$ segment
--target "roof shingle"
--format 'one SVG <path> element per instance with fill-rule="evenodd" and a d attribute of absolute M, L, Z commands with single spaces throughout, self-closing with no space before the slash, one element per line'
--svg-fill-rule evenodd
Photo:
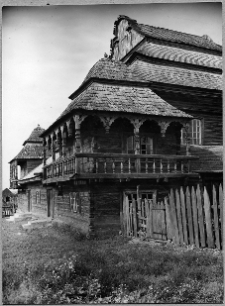
<path fill-rule="evenodd" d="M 78 109 L 101 111 L 124 112 L 140 114 L 162 116 L 183 117 L 188 118 L 192 118 L 192 117 L 172 106 L 161 98 L 148 88 L 136 87 L 117 85 L 103 84 L 94 82 L 88 87 L 72 101 L 66 109 L 57 120 L 58 120 L 73 110 Z"/>
<path fill-rule="evenodd" d="M 187 50 L 164 45 L 154 44 L 149 42 L 145 42 L 145 43 L 138 47 L 135 52 L 142 54 L 146 56 L 161 59 L 168 60 L 173 62 L 190 64 L 192 65 L 205 67 L 218 69 L 222 69 L 222 57 L 210 54 Z"/>
<path fill-rule="evenodd" d="M 147 82 L 153 81 L 162 83 L 186 86 L 196 87 L 208 89 L 213 89 L 222 90 L 222 79 L 221 75 L 211 73 L 207 72 L 192 70 L 176 67 L 164 66 L 150 63 L 136 59 L 130 66 L 135 76 L 135 77 Z"/>
<path fill-rule="evenodd" d="M 25 159 L 23 160 L 32 159 L 42 159 L 43 157 L 43 146 L 38 144 L 26 144 L 21 150 L 10 162 L 12 162 L 14 160 L 18 160 Z"/>
<path fill-rule="evenodd" d="M 42 143 L 42 138 L 40 138 L 40 135 L 46 130 L 42 128 L 41 128 L 39 124 L 32 132 L 28 138 L 27 138 L 23 144 L 24 146 L 27 143 Z"/>
<path fill-rule="evenodd" d="M 163 28 L 137 23 L 137 21 L 126 16 L 120 15 L 114 24 L 114 33 L 115 35 L 116 28 L 121 19 L 126 19 L 132 27 L 133 29 L 147 37 L 149 37 L 161 40 L 193 46 L 210 50 L 222 52 L 222 46 L 218 44 L 217 44 L 207 35 L 200 36 L 194 35 Z"/>

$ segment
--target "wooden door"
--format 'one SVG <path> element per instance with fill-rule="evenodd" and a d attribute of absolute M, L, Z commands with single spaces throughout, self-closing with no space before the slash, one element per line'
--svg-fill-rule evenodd
<path fill-rule="evenodd" d="M 47 217 L 51 217 L 54 218 L 54 193 L 52 189 L 48 189 L 47 192 Z"/>

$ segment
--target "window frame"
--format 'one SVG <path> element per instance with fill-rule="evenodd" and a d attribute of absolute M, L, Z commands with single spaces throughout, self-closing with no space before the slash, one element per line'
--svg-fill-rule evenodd
<path fill-rule="evenodd" d="M 203 127 L 204 123 L 203 119 L 200 118 L 196 118 L 191 121 L 190 142 L 190 144 L 193 145 L 202 145 L 203 143 Z M 181 145 L 186 145 L 186 142 L 184 136 L 184 128 L 182 128 L 181 131 L 181 135 L 180 139 L 181 141 Z M 200 135 L 197 137 L 198 133 Z M 197 130 L 198 128 L 198 132 Z"/>

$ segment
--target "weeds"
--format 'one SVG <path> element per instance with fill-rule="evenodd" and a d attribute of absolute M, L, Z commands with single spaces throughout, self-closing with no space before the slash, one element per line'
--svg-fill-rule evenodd
<path fill-rule="evenodd" d="M 126 239 L 120 236 L 108 239 L 87 240 L 84 235 L 70 230 L 56 227 L 39 230 L 28 233 L 22 231 L 19 223 L 8 223 L 3 219 L 3 304 L 88 304 L 95 303 L 99 304 L 118 303 L 223 303 L 223 275 L 222 252 L 215 250 L 202 250 L 168 245 L 151 247 L 147 245 L 135 244 L 128 244 Z"/>

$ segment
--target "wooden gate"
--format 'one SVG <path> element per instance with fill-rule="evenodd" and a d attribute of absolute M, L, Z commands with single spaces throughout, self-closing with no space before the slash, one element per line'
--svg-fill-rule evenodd
<path fill-rule="evenodd" d="M 123 214 L 124 232 L 128 236 L 147 238 L 147 237 L 151 239 L 165 240 L 167 239 L 166 214 L 166 210 L 164 202 L 157 203 L 152 199 L 143 199 L 139 198 L 135 200 L 134 197 L 131 202 L 125 194 L 123 205 Z"/>

